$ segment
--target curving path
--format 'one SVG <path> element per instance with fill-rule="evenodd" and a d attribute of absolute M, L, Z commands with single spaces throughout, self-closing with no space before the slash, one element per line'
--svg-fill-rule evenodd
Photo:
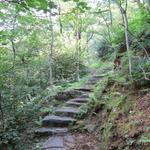
<path fill-rule="evenodd" d="M 98 80 L 100 80 L 105 75 L 92 75 L 92 76 L 84 86 L 73 90 L 78 91 L 80 93 L 76 98 L 70 99 L 64 103 L 64 106 L 56 109 L 55 111 L 55 115 L 49 115 L 45 117 L 42 121 L 42 128 L 35 130 L 35 134 L 39 136 L 47 136 L 48 138 L 48 140 L 44 142 L 41 150 L 70 150 L 75 147 L 76 141 L 75 142 L 74 137 L 69 131 L 69 126 L 75 124 L 77 120 L 76 116 L 80 113 L 80 106 L 88 102 L 90 95 L 93 91 L 94 87 Z"/>

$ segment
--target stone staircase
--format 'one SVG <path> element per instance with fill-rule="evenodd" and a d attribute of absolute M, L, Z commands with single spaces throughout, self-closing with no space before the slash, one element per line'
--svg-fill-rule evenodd
<path fill-rule="evenodd" d="M 76 98 L 68 99 L 69 100 L 64 103 L 64 106 L 61 107 L 56 109 L 54 115 L 49 115 L 44 117 L 42 121 L 42 128 L 37 129 L 35 130 L 35 134 L 39 136 L 47 136 L 48 138 L 49 139 L 45 142 L 44 142 L 42 147 L 41 150 L 70 150 L 74 147 L 76 143 L 75 142 L 74 137 L 70 132 L 69 134 L 69 129 L 68 129 L 70 125 L 74 125 L 76 123 L 77 119 L 77 117 L 76 117 L 80 112 L 80 107 L 84 104 L 88 102 L 90 94 L 93 92 L 95 84 L 102 78 L 105 76 L 103 75 L 93 75 L 83 87 L 73 89 L 80 92 Z"/>

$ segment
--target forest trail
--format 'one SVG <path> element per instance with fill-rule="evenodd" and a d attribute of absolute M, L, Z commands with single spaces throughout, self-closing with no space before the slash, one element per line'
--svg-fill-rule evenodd
<path fill-rule="evenodd" d="M 103 150 L 150 150 L 150 46 L 150 0 L 0 0 L 0 104 L 0 150 Z"/>
<path fill-rule="evenodd" d="M 74 125 L 77 121 L 78 120 L 77 117 L 80 112 L 80 108 L 82 105 L 87 103 L 89 99 L 91 94 L 92 94 L 96 83 L 100 80 L 105 76 L 104 71 L 100 73 L 97 71 L 93 71 L 92 73 L 91 71 L 91 76 L 87 82 L 83 86 L 79 88 L 73 89 L 74 92 L 78 92 L 78 94 L 74 97 L 76 98 L 68 99 L 68 100 L 64 102 L 64 105 L 56 109 L 53 115 L 49 115 L 44 117 L 42 121 L 42 128 L 37 129 L 35 130 L 35 134 L 42 137 L 43 136 L 49 137 L 48 138 L 42 145 L 42 150 L 70 150 L 75 148 L 77 140 L 74 138 L 76 138 L 74 134 L 69 131 L 69 127 Z"/>

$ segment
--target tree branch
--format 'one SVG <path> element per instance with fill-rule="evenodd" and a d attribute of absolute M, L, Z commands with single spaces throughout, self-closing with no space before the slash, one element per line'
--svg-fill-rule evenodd
<path fill-rule="evenodd" d="M 144 69 L 140 64 L 139 62 L 139 66 L 142 71 L 143 75 L 144 75 L 144 79 L 150 81 L 150 80 L 146 75 L 146 73 Z M 137 57 L 140 61 L 140 57 L 138 56 Z"/>

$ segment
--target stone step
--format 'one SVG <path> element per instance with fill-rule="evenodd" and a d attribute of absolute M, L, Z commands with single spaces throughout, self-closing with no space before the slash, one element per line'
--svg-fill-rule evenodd
<path fill-rule="evenodd" d="M 87 82 L 86 85 L 89 86 L 93 86 L 92 91 L 91 89 L 92 93 L 95 86 L 99 81 L 95 81 L 97 82 Z"/>
<path fill-rule="evenodd" d="M 80 111 L 78 108 L 70 107 L 64 107 L 56 109 L 55 114 L 56 112 L 56 115 L 62 116 L 73 117 L 77 115 Z"/>
<path fill-rule="evenodd" d="M 67 147 L 65 148 L 69 150 L 73 148 L 74 148 L 75 144 L 75 140 L 73 136 L 71 135 L 66 135 L 68 136 L 64 136 L 63 140 L 64 138 L 64 146 Z"/>
<path fill-rule="evenodd" d="M 89 82 L 96 82 L 100 80 L 99 78 L 92 78 L 87 81 Z"/>
<path fill-rule="evenodd" d="M 67 90 L 62 92 L 58 92 L 54 97 L 56 100 L 65 101 L 66 100 L 80 96 L 82 93 L 83 92 L 75 90 L 71 89 L 73 90 Z"/>
<path fill-rule="evenodd" d="M 92 78 L 96 78 L 100 79 L 106 76 L 105 74 L 100 74 L 98 75 L 93 75 Z"/>
<path fill-rule="evenodd" d="M 42 128 L 36 129 L 34 132 L 36 136 L 43 136 L 56 135 L 61 135 L 69 133 L 68 132 L 68 128 L 50 128 L 46 127 L 48 128 L 44 127 Z"/>
<path fill-rule="evenodd" d="M 72 102 L 83 103 L 81 104 L 86 103 L 90 100 L 87 98 L 75 98 L 70 100 L 67 102 Z"/>
<path fill-rule="evenodd" d="M 100 79 L 96 77 L 93 77 L 88 80 L 89 81 L 95 81 L 96 83 L 97 80 L 101 80 Z"/>
<path fill-rule="evenodd" d="M 42 150 L 68 150 L 72 149 L 75 145 L 75 141 L 73 136 L 71 135 L 66 135 L 64 136 L 58 136 L 50 137 L 43 145 Z"/>
<path fill-rule="evenodd" d="M 96 85 L 96 81 L 97 82 L 101 79 L 97 78 L 92 78 L 87 81 L 90 82 L 94 84 L 95 83 Z"/>
<path fill-rule="evenodd" d="M 100 79 L 104 77 L 104 75 L 93 75 L 95 76 L 91 76 L 93 77 L 89 79 L 87 83 L 89 85 L 95 85 Z"/>
<path fill-rule="evenodd" d="M 52 137 L 48 139 L 43 145 L 42 150 L 50 150 L 55 148 L 56 149 L 65 150 L 65 148 L 63 142 L 63 138 L 59 137 Z"/>
<path fill-rule="evenodd" d="M 85 103 L 81 103 L 72 101 L 67 101 L 66 104 L 66 106 L 75 107 L 79 107 Z"/>
<path fill-rule="evenodd" d="M 53 115 L 49 115 L 51 116 L 46 116 L 42 121 L 42 126 L 45 127 L 49 127 L 47 126 L 52 127 L 65 127 L 72 123 L 75 123 L 76 121 L 76 120 L 70 117 L 64 117 Z"/>
<path fill-rule="evenodd" d="M 94 85 L 93 87 L 93 85 L 91 86 L 87 86 L 74 89 L 78 91 L 89 92 L 93 92 Z"/>
<path fill-rule="evenodd" d="M 80 94 L 81 95 L 77 97 L 88 98 L 91 92 L 82 92 L 84 93 Z"/>
<path fill-rule="evenodd" d="M 89 81 L 85 84 L 88 85 L 94 85 L 99 81 L 97 80 L 95 81 Z"/>

